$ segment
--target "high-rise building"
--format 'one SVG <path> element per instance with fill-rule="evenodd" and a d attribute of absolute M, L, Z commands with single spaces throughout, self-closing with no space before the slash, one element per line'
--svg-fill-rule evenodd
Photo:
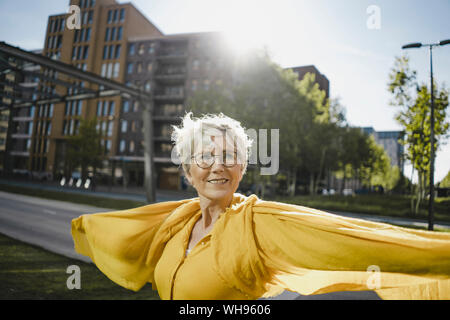
<path fill-rule="evenodd" d="M 319 88 L 324 91 L 325 91 L 326 95 L 326 99 L 328 99 L 330 95 L 329 93 L 330 89 L 330 86 L 329 81 L 325 75 L 321 74 L 317 68 L 313 65 L 310 65 L 306 66 L 300 66 L 296 67 L 288 68 L 298 75 L 298 80 L 302 80 L 306 74 L 307 73 L 311 73 L 315 75 L 315 81 L 319 84 Z"/>
<path fill-rule="evenodd" d="M 365 127 L 361 129 L 366 133 L 373 136 L 377 144 L 383 147 L 386 152 L 390 158 L 391 162 L 391 166 L 397 166 L 403 174 L 404 165 L 404 161 L 403 157 L 404 151 L 404 146 L 399 142 L 403 137 L 403 132 L 399 131 L 376 131 L 371 127 Z"/>
<path fill-rule="evenodd" d="M 177 189 L 181 186 L 180 169 L 172 163 L 171 157 L 172 145 L 170 137 L 173 125 L 178 124 L 186 109 L 189 98 L 199 90 L 208 90 L 214 87 L 221 86 L 232 79 L 230 54 L 224 39 L 219 33 L 209 32 L 202 33 L 179 34 L 151 37 L 132 37 L 128 43 L 125 81 L 127 85 L 134 86 L 153 95 L 154 143 L 154 158 L 157 176 L 157 188 Z M 126 181 L 133 181 L 138 185 L 142 185 L 143 171 L 144 151 L 142 146 L 143 136 L 141 109 L 138 101 L 128 100 L 123 100 L 120 112 L 121 123 L 118 138 L 118 149 L 115 156 L 111 158 L 118 170 L 124 177 Z"/>
<path fill-rule="evenodd" d="M 161 31 L 130 3 L 119 4 L 114 0 L 72 0 L 67 4 L 79 6 L 81 28 L 68 28 L 66 21 L 70 15 L 66 13 L 50 16 L 48 20 L 43 55 L 74 66 L 83 70 L 95 73 L 119 82 L 124 82 L 127 39 L 132 36 L 150 35 L 162 35 Z M 96 115 L 99 105 L 103 108 L 101 120 L 106 122 L 102 143 L 108 157 L 116 153 L 115 141 L 119 131 L 119 107 L 122 99 L 118 96 L 113 98 L 71 101 L 64 103 L 26 107 L 14 121 L 22 123 L 14 130 L 12 138 L 18 141 L 13 145 L 9 153 L 22 158 L 14 160 L 14 170 L 27 169 L 33 173 L 62 174 L 65 168 L 66 138 L 76 133 L 81 119 L 89 119 Z M 63 96 L 75 89 L 45 81 L 45 78 L 40 81 L 37 89 L 33 94 L 42 97 L 49 93 Z M 41 70 L 45 77 L 58 78 L 58 75 L 46 70 Z M 73 85 L 89 89 L 84 83 L 80 82 Z M 18 138 L 25 139 L 24 134 L 27 135 L 25 144 L 19 142 Z M 74 82 L 70 79 L 63 79 L 69 82 Z"/>

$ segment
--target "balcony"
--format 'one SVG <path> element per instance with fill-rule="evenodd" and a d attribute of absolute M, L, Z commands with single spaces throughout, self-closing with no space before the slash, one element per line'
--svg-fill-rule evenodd
<path fill-rule="evenodd" d="M 188 56 L 186 51 L 184 50 L 161 50 L 156 57 L 159 61 L 170 62 L 181 62 L 186 61 L 186 60 Z"/>
<path fill-rule="evenodd" d="M 183 88 L 170 88 L 170 87 L 163 90 L 157 90 L 154 94 L 154 99 L 157 100 L 162 101 L 160 100 L 169 101 L 177 101 L 184 100 L 184 92 Z"/>

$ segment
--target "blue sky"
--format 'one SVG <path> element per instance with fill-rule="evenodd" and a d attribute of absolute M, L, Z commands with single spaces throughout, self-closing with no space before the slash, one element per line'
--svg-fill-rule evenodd
<path fill-rule="evenodd" d="M 244 44 L 250 39 L 267 45 L 274 61 L 284 67 L 314 64 L 330 81 L 331 97 L 339 97 L 347 110 L 347 118 L 352 125 L 374 127 L 377 131 L 401 129 L 394 119 L 396 108 L 389 106 L 390 96 L 386 89 L 387 78 L 395 56 L 402 55 L 401 45 L 412 42 L 431 43 L 450 38 L 450 0 L 419 1 L 415 0 L 345 0 L 341 1 L 331 0 L 227 0 L 133 0 L 133 4 L 164 33 L 177 33 L 225 30 L 235 34 L 238 40 L 237 45 Z M 48 15 L 67 12 L 69 0 L 0 0 L 0 40 L 27 49 L 43 48 L 45 29 Z M 445 82 L 450 89 L 450 45 L 433 50 L 435 79 L 440 83 Z M 421 82 L 429 83 L 429 60 L 428 49 L 408 50 L 412 68 L 418 71 L 418 77 Z M 440 181 L 450 169 L 450 142 L 437 152 L 435 180 Z M 380 29 L 368 29 L 367 24 L 372 12 L 365 11 L 372 5 L 378 6 L 380 15 Z"/>

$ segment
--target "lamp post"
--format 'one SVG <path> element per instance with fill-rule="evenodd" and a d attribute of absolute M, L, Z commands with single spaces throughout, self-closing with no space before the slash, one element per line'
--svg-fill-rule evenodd
<path fill-rule="evenodd" d="M 431 101 L 430 138 L 430 172 L 429 191 L 430 193 L 428 211 L 428 230 L 433 230 L 434 224 L 434 211 L 433 213 L 434 205 L 434 164 L 435 160 L 434 139 L 434 128 L 435 124 L 434 111 L 434 91 L 433 74 L 432 51 L 433 47 L 446 45 L 450 43 L 450 39 L 444 40 L 437 43 L 428 44 L 416 43 L 412 43 L 402 46 L 402 49 L 409 49 L 414 48 L 429 47 L 430 53 L 430 66 L 431 88 Z"/>

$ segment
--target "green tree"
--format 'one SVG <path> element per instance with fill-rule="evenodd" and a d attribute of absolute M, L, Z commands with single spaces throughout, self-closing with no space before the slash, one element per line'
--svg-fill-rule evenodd
<path fill-rule="evenodd" d="M 444 188 L 450 188 L 450 169 L 449 171 L 442 181 L 439 183 L 439 187 Z"/>
<path fill-rule="evenodd" d="M 409 58 L 406 56 L 396 58 L 394 65 L 389 75 L 388 89 L 393 96 L 391 104 L 400 109 L 394 118 L 402 125 L 405 137 L 401 142 L 407 146 L 406 151 L 406 158 L 411 162 L 413 169 L 417 171 L 418 177 L 418 182 L 415 196 L 412 200 L 412 208 L 414 213 L 418 212 L 420 202 L 424 199 L 429 175 L 431 146 L 430 139 L 431 94 L 426 85 L 424 84 L 419 85 L 416 80 L 416 71 L 410 69 L 409 64 Z M 446 119 L 446 110 L 448 106 L 448 90 L 443 86 L 440 90 L 436 84 L 434 93 L 435 99 L 435 125 L 434 129 L 435 135 L 435 149 L 437 152 L 442 138 L 446 136 L 450 125 Z"/>
<path fill-rule="evenodd" d="M 97 119 L 95 118 L 89 120 L 81 120 L 78 131 L 75 135 L 68 137 L 67 141 L 68 143 L 67 159 L 70 167 L 73 168 L 81 167 L 81 176 L 84 180 L 87 176 L 88 170 L 91 166 L 95 175 L 95 173 L 97 168 L 101 167 L 103 156 L 103 150 L 101 146 L 101 135 L 97 128 Z"/>

